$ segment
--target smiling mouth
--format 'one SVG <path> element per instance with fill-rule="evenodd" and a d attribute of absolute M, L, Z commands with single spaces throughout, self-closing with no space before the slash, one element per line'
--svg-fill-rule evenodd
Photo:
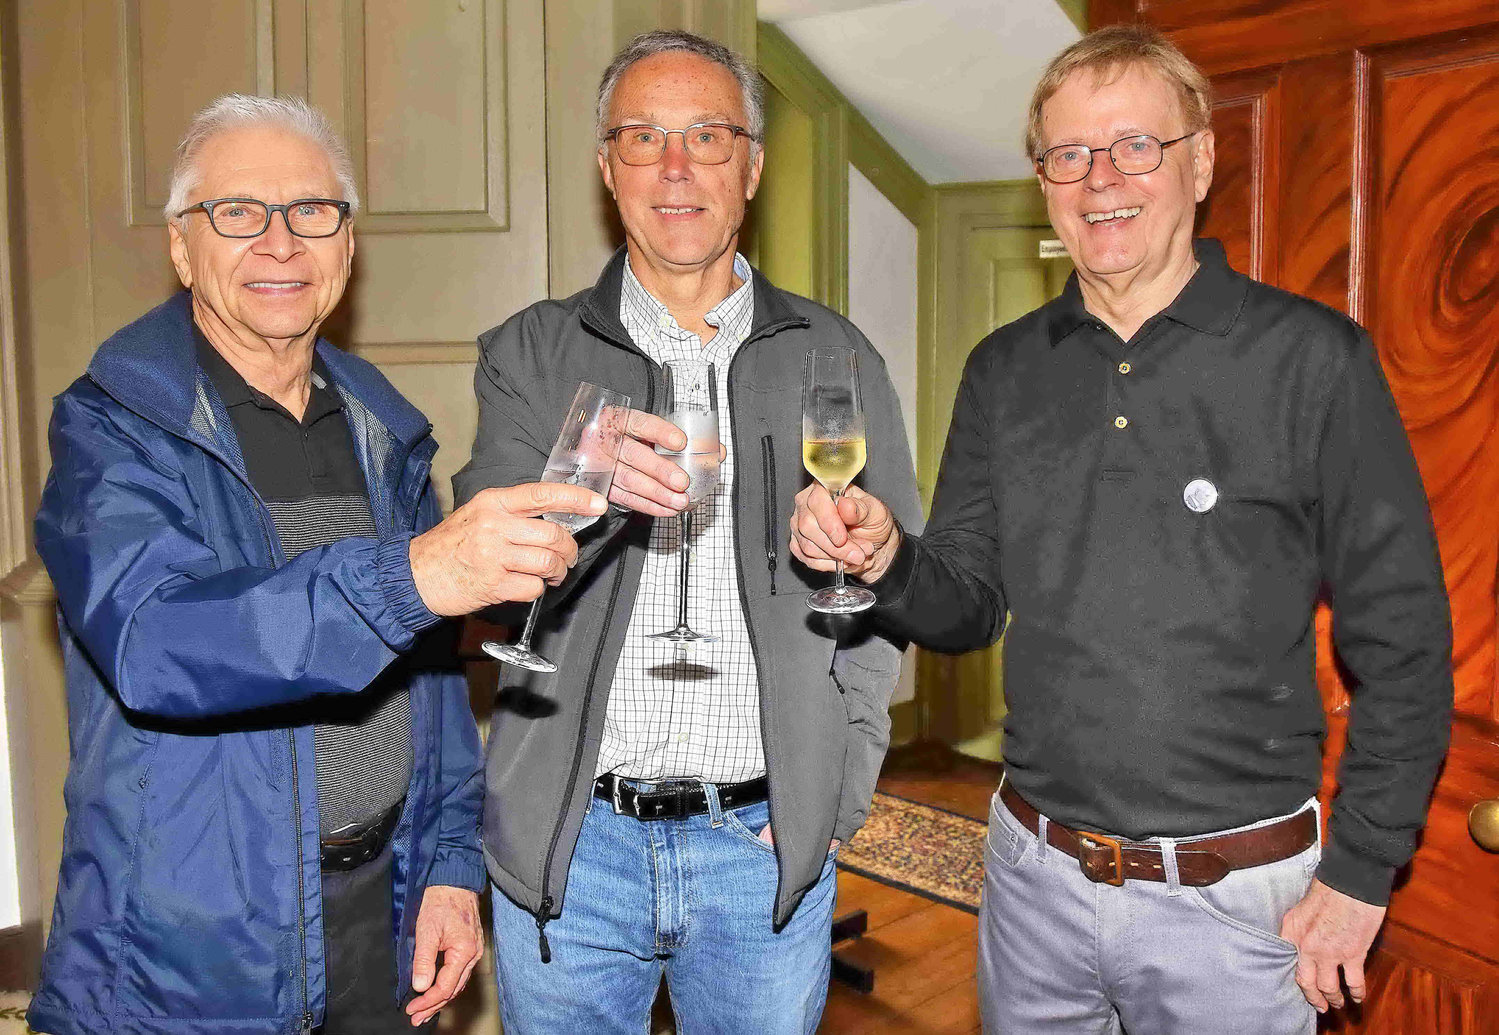
<path fill-rule="evenodd" d="M 1087 223 L 1094 224 L 1126 220 L 1136 216 L 1142 211 L 1141 207 L 1121 208 L 1109 211 L 1084 213 L 1084 218 Z"/>
<path fill-rule="evenodd" d="M 654 210 L 664 215 L 684 215 L 704 211 L 704 209 L 698 207 L 684 206 L 655 206 Z"/>
<path fill-rule="evenodd" d="M 245 283 L 246 288 L 256 290 L 278 290 L 293 289 L 308 286 L 308 282 L 298 281 L 258 281 Z"/>

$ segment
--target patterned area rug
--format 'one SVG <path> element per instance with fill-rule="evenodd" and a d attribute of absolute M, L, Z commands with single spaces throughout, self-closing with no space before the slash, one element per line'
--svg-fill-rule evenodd
<path fill-rule="evenodd" d="M 875 792 L 866 824 L 839 853 L 838 864 L 841 868 L 976 914 L 979 906 L 983 877 L 985 822 L 881 792 Z"/>
<path fill-rule="evenodd" d="M 24 1017 L 31 996 L 25 992 L 0 992 L 0 1035 L 35 1035 L 26 1024 Z"/>

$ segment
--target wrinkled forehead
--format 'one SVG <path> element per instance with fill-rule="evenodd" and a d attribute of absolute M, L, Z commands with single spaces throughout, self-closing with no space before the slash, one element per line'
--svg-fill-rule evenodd
<path fill-rule="evenodd" d="M 196 160 L 197 196 L 247 196 L 273 201 L 286 199 L 267 196 L 267 192 L 294 197 L 343 197 L 330 157 L 325 149 L 315 140 L 281 127 L 256 125 L 229 128 L 215 134 L 203 143 Z"/>
<path fill-rule="evenodd" d="M 656 122 L 661 118 L 687 119 L 682 124 L 705 121 L 744 122 L 746 115 L 741 87 L 733 72 L 716 62 L 691 52 L 670 51 L 645 57 L 628 67 L 620 78 L 610 99 L 610 122 L 635 120 Z"/>
<path fill-rule="evenodd" d="M 1184 119 L 1180 88 L 1157 69 L 1145 63 L 1131 62 L 1079 68 L 1068 75 L 1057 89 L 1041 106 L 1041 134 L 1043 145 L 1084 140 L 1091 143 L 1102 139 L 1106 143 L 1124 136 L 1141 133 L 1177 135 Z"/>

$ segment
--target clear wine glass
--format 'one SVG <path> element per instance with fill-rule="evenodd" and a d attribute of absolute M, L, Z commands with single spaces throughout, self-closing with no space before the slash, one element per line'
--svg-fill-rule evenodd
<path fill-rule="evenodd" d="M 720 445 L 715 365 L 704 361 L 686 360 L 663 364 L 664 389 L 660 414 L 684 431 L 687 440 L 681 452 L 671 452 L 658 445 L 658 453 L 674 461 L 689 475 L 688 506 L 680 515 L 678 620 L 675 628 L 652 634 L 651 638 L 678 644 L 718 641 L 717 636 L 697 632 L 690 628 L 687 618 L 692 525 L 692 511 L 713 493 L 720 481 Z"/>
<path fill-rule="evenodd" d="M 630 398 L 586 382 L 581 382 L 547 461 L 541 481 L 580 485 L 606 497 L 610 490 L 630 405 Z M 511 645 L 485 640 L 481 649 L 496 659 L 531 671 L 549 673 L 556 671 L 556 664 L 531 650 L 531 642 L 541 603 L 539 596 L 531 607 L 519 642 Z M 546 512 L 542 516 L 575 534 L 598 519 L 598 515 Z"/>
<path fill-rule="evenodd" d="M 852 347 L 818 347 L 807 352 L 803 386 L 803 459 L 806 470 L 833 496 L 834 504 L 866 463 L 865 425 L 857 374 L 857 358 Z M 866 588 L 846 586 L 843 561 L 837 561 L 834 586 L 813 592 L 807 598 L 807 606 L 817 612 L 839 614 L 861 611 L 873 605 L 876 596 Z"/>

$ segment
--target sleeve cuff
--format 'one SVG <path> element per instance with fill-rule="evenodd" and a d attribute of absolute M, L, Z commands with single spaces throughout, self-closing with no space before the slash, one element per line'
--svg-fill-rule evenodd
<path fill-rule="evenodd" d="M 1369 904 L 1383 906 L 1388 904 L 1396 868 L 1329 840 L 1325 846 L 1317 877 L 1330 888 Z"/>
<path fill-rule="evenodd" d="M 440 622 L 442 617 L 431 612 L 423 602 L 415 586 L 410 562 L 410 535 L 402 535 L 379 541 L 376 553 L 380 583 L 386 604 L 395 620 L 413 635 Z"/>
<path fill-rule="evenodd" d="M 887 606 L 899 602 L 909 590 L 916 566 L 917 550 L 914 537 L 900 528 L 901 540 L 890 566 L 878 581 L 868 586 L 875 593 L 877 606 Z"/>
<path fill-rule="evenodd" d="M 451 886 L 482 893 L 487 883 L 487 877 L 481 853 L 477 849 L 439 848 L 427 881 L 427 886 Z"/>

